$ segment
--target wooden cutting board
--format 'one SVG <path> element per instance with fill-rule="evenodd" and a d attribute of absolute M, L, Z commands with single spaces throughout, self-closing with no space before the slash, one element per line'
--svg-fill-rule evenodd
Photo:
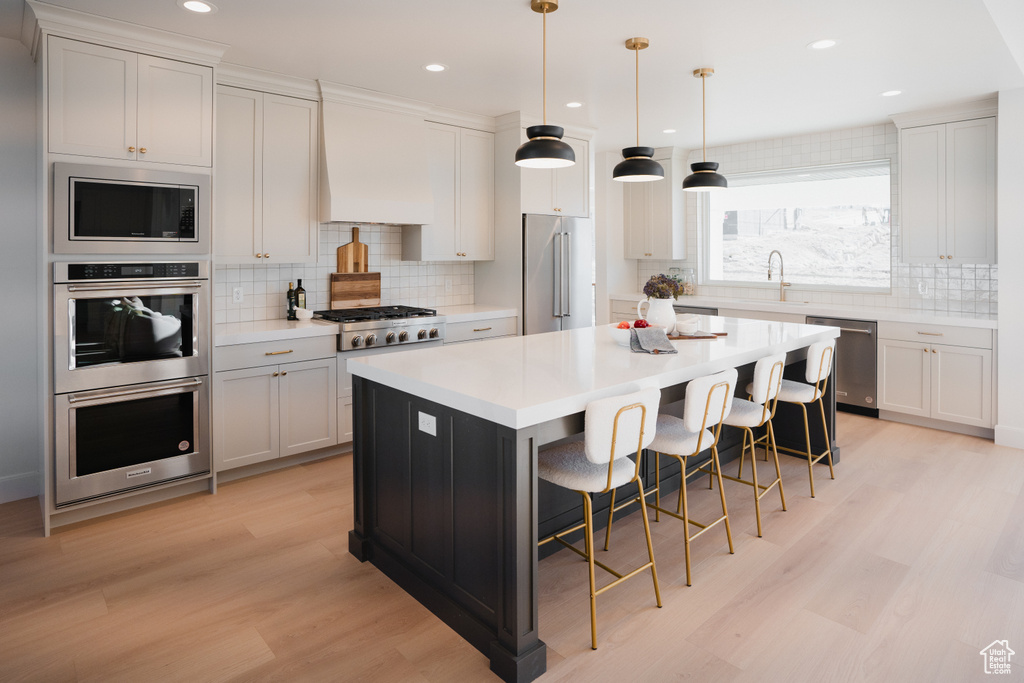
<path fill-rule="evenodd" d="M 381 276 L 380 272 L 368 273 L 331 273 L 330 278 L 330 309 L 333 310 L 363 306 L 375 306 L 380 305 L 381 297 Z"/>
<path fill-rule="evenodd" d="M 337 248 L 337 273 L 366 273 L 368 270 L 368 245 L 359 242 L 359 227 L 353 227 L 353 241 Z"/>

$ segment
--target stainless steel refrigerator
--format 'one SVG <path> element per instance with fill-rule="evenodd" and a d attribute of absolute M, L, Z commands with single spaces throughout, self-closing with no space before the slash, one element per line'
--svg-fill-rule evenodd
<path fill-rule="evenodd" d="M 590 219 L 530 214 L 523 214 L 524 261 L 523 282 L 523 305 L 524 335 L 591 326 L 594 321 L 593 265 L 594 233 Z"/>

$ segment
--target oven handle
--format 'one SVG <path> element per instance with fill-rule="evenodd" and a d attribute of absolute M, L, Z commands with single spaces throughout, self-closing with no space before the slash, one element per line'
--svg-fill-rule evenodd
<path fill-rule="evenodd" d="M 167 281 L 162 282 L 149 281 L 142 283 L 123 283 L 70 284 L 66 286 L 69 292 L 78 291 L 92 291 L 122 289 L 127 288 L 142 290 L 153 289 L 166 289 L 170 287 L 184 289 L 198 289 L 203 286 L 203 282 L 193 282 Z"/>
<path fill-rule="evenodd" d="M 69 404 L 73 404 L 88 401 L 140 394 L 152 393 L 156 391 L 168 390 L 182 388 L 191 388 L 202 384 L 202 380 L 198 378 L 193 378 L 189 380 L 167 383 L 156 383 L 130 389 L 105 392 L 92 392 L 87 396 L 78 396 L 74 394 L 69 394 L 67 399 Z"/>

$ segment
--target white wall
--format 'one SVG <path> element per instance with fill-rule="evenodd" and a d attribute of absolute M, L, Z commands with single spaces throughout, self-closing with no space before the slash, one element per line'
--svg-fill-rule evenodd
<path fill-rule="evenodd" d="M 0 503 L 38 495 L 41 442 L 41 414 L 39 372 L 42 340 L 38 339 L 41 308 L 46 308 L 36 285 L 41 258 L 38 250 L 36 219 L 36 173 L 37 155 L 35 67 L 25 47 L 20 42 L 0 37 L 0 216 L 0 286 L 4 324 L 0 328 Z"/>
<path fill-rule="evenodd" d="M 1024 449 L 1024 356 L 1021 352 L 1021 340 L 1024 336 L 1024 308 L 1017 297 L 1024 294 L 1024 270 L 1019 266 L 1024 254 L 1024 194 L 1020 191 L 1024 186 L 1024 88 L 999 92 L 998 145 L 998 227 L 997 242 L 1000 265 L 1000 287 L 1003 292 L 998 309 L 998 341 L 997 372 L 998 380 L 997 419 L 994 441 L 998 444 Z"/>

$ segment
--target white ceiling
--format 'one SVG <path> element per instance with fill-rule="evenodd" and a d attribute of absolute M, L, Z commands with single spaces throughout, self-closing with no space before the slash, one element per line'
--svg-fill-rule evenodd
<path fill-rule="evenodd" d="M 622 45 L 629 36 L 648 36 L 652 46 L 640 53 L 640 145 L 700 147 L 700 81 L 690 75 L 695 67 L 712 66 L 717 74 L 707 82 L 708 142 L 709 146 L 882 122 L 891 114 L 976 98 L 1024 85 L 1024 74 L 1006 41 L 1017 50 L 1024 26 L 1019 12 L 997 10 L 1017 6 L 1018 0 L 656 0 L 561 0 L 560 9 L 548 17 L 548 122 L 598 128 L 597 149 L 612 149 L 635 144 L 634 55 Z M 474 113 L 495 116 L 516 110 L 541 115 L 541 16 L 529 10 L 529 0 L 479 0 L 449 4 L 415 0 L 214 0 L 220 11 L 206 17 L 183 11 L 174 0 L 50 0 L 50 4 L 229 44 L 223 61 L 302 77 L 352 85 Z M 0 0 L 0 35 L 17 38 L 22 0 Z M 823 37 L 840 41 L 833 49 L 812 52 L 805 45 Z M 432 75 L 421 68 L 430 61 L 449 65 L 447 72 Z M 881 91 L 902 89 L 899 97 L 882 98 Z M 564 108 L 572 99 L 585 103 L 579 110 Z M 997 27 L 986 5 L 1002 23 Z"/>

